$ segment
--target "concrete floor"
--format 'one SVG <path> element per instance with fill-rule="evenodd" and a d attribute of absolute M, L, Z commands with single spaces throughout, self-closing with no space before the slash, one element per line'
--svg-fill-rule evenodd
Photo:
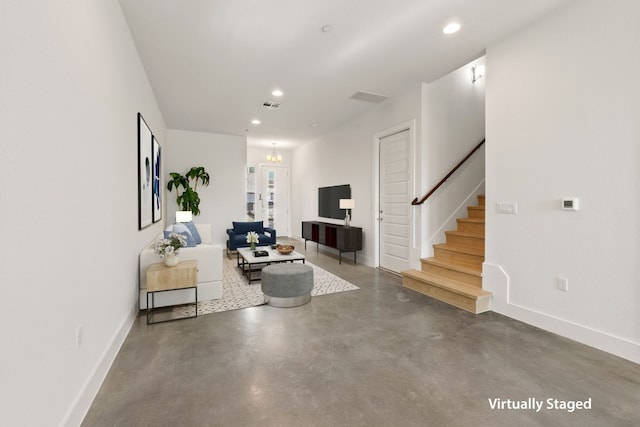
<path fill-rule="evenodd" d="M 147 326 L 143 315 L 136 320 L 82 426 L 513 426 L 640 426 L 640 365 L 619 358 L 494 313 L 472 315 L 401 287 L 400 277 L 346 260 L 339 266 L 335 255 L 318 252 L 310 243 L 307 254 L 308 260 L 359 286 L 360 290 L 316 297 L 307 305 L 287 309 L 264 306 L 208 315 L 187 320 Z M 591 399 L 591 410 L 547 409 L 547 399 L 571 401 Z M 543 409 L 508 409 L 505 400 L 522 401 L 532 398 L 542 402 Z M 506 409 L 491 409 L 490 399 L 502 399 Z"/>

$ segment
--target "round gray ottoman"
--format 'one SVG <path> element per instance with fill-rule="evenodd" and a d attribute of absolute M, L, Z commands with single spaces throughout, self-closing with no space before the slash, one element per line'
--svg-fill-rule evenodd
<path fill-rule="evenodd" d="M 267 304 L 278 307 L 294 307 L 308 303 L 311 299 L 311 291 L 314 285 L 313 272 L 312 267 L 304 264 L 296 263 L 277 263 L 263 268 L 261 274 L 261 289 L 264 295 L 264 299 Z"/>

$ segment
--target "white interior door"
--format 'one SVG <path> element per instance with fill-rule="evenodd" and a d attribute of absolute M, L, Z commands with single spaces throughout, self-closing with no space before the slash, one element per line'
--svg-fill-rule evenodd
<path fill-rule="evenodd" d="M 264 221 L 264 226 L 276 229 L 276 236 L 289 236 L 289 189 L 290 185 L 289 180 L 289 170 L 288 166 L 260 165 L 260 190 L 256 202 L 256 214 L 259 214 L 259 220 Z"/>
<path fill-rule="evenodd" d="M 410 241 L 410 136 L 409 129 L 379 139 L 379 157 L 380 161 L 379 192 L 380 207 L 379 218 L 379 257 L 380 267 L 396 272 L 400 272 L 409 269 Z"/>

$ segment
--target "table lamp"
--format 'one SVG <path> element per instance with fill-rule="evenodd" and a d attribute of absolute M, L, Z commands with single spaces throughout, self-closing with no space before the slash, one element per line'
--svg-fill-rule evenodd
<path fill-rule="evenodd" d="M 176 211 L 176 223 L 183 223 L 192 221 L 193 216 L 191 211 Z"/>
<path fill-rule="evenodd" d="M 345 227 L 350 227 L 350 210 L 354 208 L 355 204 L 354 199 L 340 199 L 339 201 L 340 205 L 340 209 L 346 209 L 345 223 Z"/>

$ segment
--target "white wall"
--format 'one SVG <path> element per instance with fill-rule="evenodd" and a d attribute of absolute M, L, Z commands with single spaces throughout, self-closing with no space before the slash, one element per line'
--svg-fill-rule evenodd
<path fill-rule="evenodd" d="M 640 286 L 640 222 L 637 217 L 640 210 L 640 100 L 640 35 L 637 24 L 640 20 L 640 3 L 632 0 L 608 2 L 586 0 L 572 3 L 551 16 L 487 49 L 487 231 L 484 287 L 494 291 L 494 310 L 640 363 Z M 518 202 L 518 215 L 497 215 L 492 208 L 499 201 Z M 562 212 L 560 202 L 563 196 L 579 197 L 579 212 Z M 560 292 L 555 285 L 556 275 L 569 278 L 569 292 Z"/>
<path fill-rule="evenodd" d="M 117 1 L 26 2 L 21 0 L 3 0 L 0 21 L 0 171 L 2 175 L 0 221 L 4 224 L 0 252 L 0 288 L 4 303 L 0 315 L 2 349 L 0 359 L 0 425 L 25 426 L 79 425 L 137 312 L 138 253 L 162 228 L 162 222 L 138 232 L 137 157 L 137 112 L 141 112 L 161 143 L 166 129 Z M 76 330 L 81 327 L 81 345 L 76 348 Z"/>
<path fill-rule="evenodd" d="M 433 82 L 423 85 L 423 132 L 421 145 L 422 149 L 422 186 L 419 197 L 427 193 L 485 137 L 485 79 L 481 78 L 474 83 L 470 79 L 471 66 L 485 65 L 485 58 L 481 57 Z M 484 193 L 485 161 L 485 148 L 481 148 L 420 207 L 422 228 L 422 257 L 433 256 L 433 244 L 445 242 L 445 231 L 457 229 L 456 218 L 467 217 L 466 206 L 478 204 L 475 195 Z"/>
<path fill-rule="evenodd" d="M 214 243 L 222 244 L 225 248 L 227 238 L 226 229 L 232 227 L 232 221 L 245 220 L 245 192 L 247 149 L 245 137 L 219 134 L 174 130 L 167 130 L 167 147 L 165 151 L 165 188 L 171 172 L 178 172 L 184 175 L 192 166 L 204 166 L 210 177 L 210 185 L 205 187 L 198 184 L 197 191 L 201 199 L 200 208 L 201 214 L 193 219 L 195 223 L 211 223 Z M 176 201 L 176 191 L 166 192 L 166 222 L 170 224 L 175 223 L 175 212 L 178 208 Z"/>
<path fill-rule="evenodd" d="M 318 188 L 326 186 L 350 184 L 356 207 L 352 212 L 352 226 L 363 227 L 363 251 L 357 254 L 358 261 L 370 265 L 374 265 L 374 226 L 377 226 L 374 202 L 373 139 L 374 135 L 394 126 L 415 119 L 419 125 L 421 88 L 417 84 L 414 89 L 396 98 L 390 99 L 378 105 L 373 105 L 371 110 L 329 133 L 318 140 L 304 145 L 293 152 L 292 167 L 292 235 L 301 236 L 301 221 L 319 220 L 336 223 L 343 221 L 319 218 L 317 214 Z"/>

